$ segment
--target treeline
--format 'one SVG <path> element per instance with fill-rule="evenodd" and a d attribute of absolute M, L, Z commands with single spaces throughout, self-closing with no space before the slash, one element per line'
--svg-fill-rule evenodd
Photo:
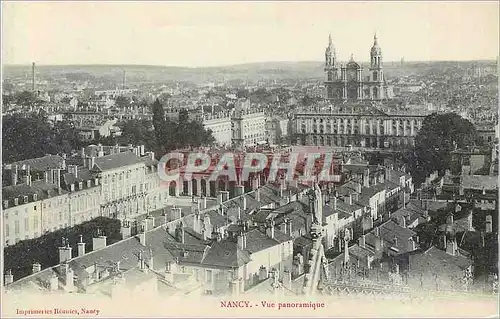
<path fill-rule="evenodd" d="M 472 123 L 455 113 L 447 113 L 443 114 L 433 113 L 425 118 L 421 127 L 415 139 L 415 147 L 409 148 L 402 152 L 399 159 L 406 163 L 413 178 L 413 182 L 418 186 L 423 182 L 428 175 L 436 171 L 443 175 L 446 170 L 451 168 L 452 160 L 451 152 L 456 149 L 460 149 L 475 146 L 481 146 L 481 142 L 478 137 L 477 131 Z"/>
<path fill-rule="evenodd" d="M 9 163 L 26 159 L 40 157 L 49 154 L 59 154 L 63 153 L 70 154 L 72 151 L 80 148 L 82 144 L 79 140 L 77 131 L 72 123 L 65 121 L 50 123 L 45 115 L 41 114 L 18 115 L 18 114 L 4 116 L 2 119 L 2 133 L 3 137 L 2 146 L 2 159 L 4 163 Z"/>
<path fill-rule="evenodd" d="M 121 227 L 121 222 L 116 219 L 111 219 L 103 217 L 99 217 L 90 221 L 71 227 L 52 232 L 34 239 L 20 241 L 15 245 L 4 247 L 4 270 L 11 269 L 15 280 L 32 274 L 32 267 L 34 263 L 40 263 L 43 269 L 59 264 L 59 248 L 62 244 L 62 238 L 66 238 L 72 248 L 72 257 L 78 256 L 77 243 L 80 239 L 81 234 L 86 245 L 86 253 L 93 250 L 92 244 L 93 238 L 98 235 L 98 230 L 107 237 L 107 245 L 112 244 L 122 239 L 120 231 Z"/>
<path fill-rule="evenodd" d="M 158 99 L 153 103 L 152 110 L 153 108 L 153 128 L 156 154 L 160 157 L 170 151 L 183 148 L 204 146 L 213 144 L 215 141 L 211 130 L 207 130 L 200 121 L 193 120 L 189 120 L 189 115 L 187 110 L 181 110 L 178 117 L 177 122 L 165 116 L 164 108 Z"/>

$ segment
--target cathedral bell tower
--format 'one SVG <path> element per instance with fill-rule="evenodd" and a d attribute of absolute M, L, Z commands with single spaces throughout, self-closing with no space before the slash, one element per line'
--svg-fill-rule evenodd
<path fill-rule="evenodd" d="M 376 33 L 374 36 L 374 42 L 370 52 L 370 69 L 369 67 L 370 75 L 370 80 L 371 84 L 370 91 L 370 97 L 377 100 L 379 99 L 383 99 L 385 95 L 383 90 L 384 82 L 384 77 L 382 63 L 382 53 L 381 49 L 378 44 L 378 39 Z"/>
<path fill-rule="evenodd" d="M 337 61 L 336 51 L 332 41 L 331 35 L 330 33 L 329 38 L 328 45 L 325 51 L 325 68 L 324 70 L 326 74 L 326 85 L 327 93 L 327 98 L 334 98 L 334 91 L 331 85 L 331 83 L 338 80 L 338 74 Z"/>

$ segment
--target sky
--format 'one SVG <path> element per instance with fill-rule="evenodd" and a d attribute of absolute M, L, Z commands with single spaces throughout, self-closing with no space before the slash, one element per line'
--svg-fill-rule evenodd
<path fill-rule="evenodd" d="M 2 3 L 2 60 L 4 64 L 28 64 L 35 62 L 40 65 L 60 64 L 126 64 L 198 67 L 272 61 L 322 61 L 330 32 L 340 60 L 348 60 L 352 53 L 357 61 L 368 61 L 374 34 L 377 33 L 384 61 L 399 61 L 403 56 L 406 61 L 496 59 L 499 51 L 499 1 L 413 2 L 216 2 L 26 2 L 16 1 Z"/>

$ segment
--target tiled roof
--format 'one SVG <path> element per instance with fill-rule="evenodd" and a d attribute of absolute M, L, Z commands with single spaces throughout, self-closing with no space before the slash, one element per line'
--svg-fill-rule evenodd
<path fill-rule="evenodd" d="M 418 205 L 412 202 L 411 202 L 407 204 L 405 208 L 401 208 L 399 209 L 395 212 L 391 214 L 392 219 L 393 218 L 397 218 L 409 216 L 409 223 L 413 223 L 416 219 L 421 218 L 423 218 L 425 211 L 424 209 L 423 209 Z"/>
<path fill-rule="evenodd" d="M 474 175 L 463 175 L 461 183 L 464 189 L 468 189 L 481 190 L 484 188 L 486 190 L 493 190 L 498 189 L 498 179 L 496 176 Z"/>
<path fill-rule="evenodd" d="M 364 165 L 353 165 L 347 164 L 343 166 L 343 169 L 354 174 L 365 174 L 369 170 L 368 166 Z"/>
<path fill-rule="evenodd" d="M 95 184 L 95 182 L 94 177 L 88 169 L 89 168 L 82 167 L 78 167 L 77 177 L 72 173 L 68 173 L 62 174 L 62 181 L 64 185 L 65 185 L 67 190 L 69 190 L 70 185 L 76 183 L 83 182 L 83 188 L 87 188 L 86 180 L 87 181 L 92 180 L 91 187 L 97 186 Z"/>
<path fill-rule="evenodd" d="M 300 236 L 294 240 L 294 246 L 296 245 L 304 247 L 308 247 L 308 246 L 312 245 L 312 240 L 310 237 L 306 236 Z"/>
<path fill-rule="evenodd" d="M 218 242 L 214 242 L 211 247 L 207 250 L 205 255 L 201 262 L 202 265 L 210 266 L 223 267 L 239 267 L 251 261 L 250 254 L 246 251 L 239 249 L 237 242 L 229 240 L 223 240 Z M 246 240 L 250 241 L 249 239 Z"/>
<path fill-rule="evenodd" d="M 392 247 L 397 249 L 398 254 L 404 253 L 409 251 L 409 247 L 408 242 L 409 238 L 413 238 L 416 234 L 415 232 L 409 229 L 401 227 L 393 221 L 390 220 L 378 226 L 380 237 L 383 241 L 383 246 L 388 248 Z M 374 228 L 370 233 L 366 234 L 365 239 L 365 243 L 372 247 L 375 247 L 375 243 L 376 237 Z M 394 238 L 397 238 L 397 244 L 395 243 Z"/>
<path fill-rule="evenodd" d="M 277 245 L 292 239 L 291 237 L 285 234 L 280 231 L 275 229 L 274 234 L 274 238 L 271 238 L 257 228 L 247 232 L 247 244 L 246 248 L 250 253 L 254 253 Z"/>
<path fill-rule="evenodd" d="M 210 218 L 210 222 L 212 226 L 218 227 L 222 227 L 228 224 L 227 217 L 223 216 L 216 211 L 212 210 L 205 212 L 205 214 Z"/>
<path fill-rule="evenodd" d="M 426 251 L 415 254 L 411 254 L 409 257 L 410 267 L 411 271 L 415 273 L 429 273 L 440 272 L 448 273 L 451 275 L 460 275 L 463 270 L 473 264 L 472 260 L 459 256 L 453 256 L 433 246 Z"/>
<path fill-rule="evenodd" d="M 136 164 L 144 163 L 142 159 L 132 152 L 123 152 L 123 153 L 104 156 L 95 158 L 95 166 L 92 170 L 96 169 L 100 171 L 105 171 Z"/>
<path fill-rule="evenodd" d="M 46 171 L 52 169 L 63 169 L 64 160 L 61 156 L 55 155 L 47 155 L 45 156 L 12 163 L 10 165 L 18 165 L 18 168 L 22 168 L 25 165 L 29 165 L 31 170 L 42 171 Z"/>

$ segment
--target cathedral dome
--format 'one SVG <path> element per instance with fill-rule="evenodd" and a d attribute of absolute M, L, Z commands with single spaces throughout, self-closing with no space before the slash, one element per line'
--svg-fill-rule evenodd
<path fill-rule="evenodd" d="M 378 41 L 376 33 L 374 36 L 374 43 L 371 49 L 371 55 L 381 55 L 381 49 L 378 44 Z"/>
<path fill-rule="evenodd" d="M 349 61 L 346 65 L 346 68 L 351 69 L 360 69 L 361 67 L 358 63 L 354 61 L 354 58 L 352 54 L 351 53 L 351 57 Z"/>

